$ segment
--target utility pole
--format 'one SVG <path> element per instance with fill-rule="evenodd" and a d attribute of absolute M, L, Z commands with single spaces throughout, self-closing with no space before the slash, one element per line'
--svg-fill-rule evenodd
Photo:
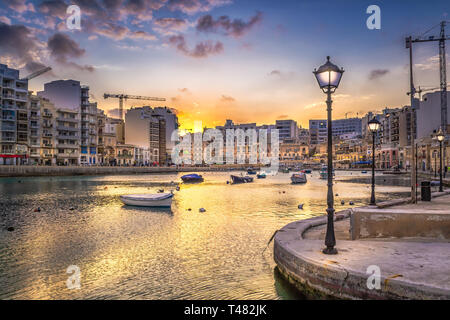
<path fill-rule="evenodd" d="M 410 165 L 411 171 L 411 199 L 412 203 L 417 203 L 417 181 L 416 168 L 415 145 L 415 124 L 414 117 L 411 117 L 410 135 L 411 139 Z M 406 38 L 406 48 L 409 48 L 410 72 L 410 93 L 411 109 L 415 115 L 414 108 L 414 103 L 415 89 L 413 79 L 413 73 L 412 52 L 412 36 Z"/>
<path fill-rule="evenodd" d="M 445 35 L 445 31 L 446 21 L 441 21 L 441 28 L 439 42 L 439 51 L 440 73 L 440 79 L 441 101 L 441 125 L 445 135 L 447 131 L 447 93 L 446 70 L 446 63 L 445 42 L 446 38 Z"/>

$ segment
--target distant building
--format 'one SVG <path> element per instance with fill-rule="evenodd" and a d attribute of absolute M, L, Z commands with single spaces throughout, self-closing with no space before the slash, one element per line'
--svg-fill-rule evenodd
<path fill-rule="evenodd" d="M 425 137 L 429 137 L 434 131 L 439 129 L 441 125 L 441 103 L 440 99 L 441 91 L 435 91 L 435 92 L 424 94 L 422 101 L 418 102 L 418 106 L 416 111 L 417 117 L 417 138 L 420 139 Z M 450 124 L 450 114 L 448 106 L 450 103 L 450 92 L 447 92 L 447 124 Z"/>
<path fill-rule="evenodd" d="M 333 120 L 332 123 L 332 130 L 333 136 L 340 136 L 346 134 L 350 134 L 354 133 L 357 135 L 361 135 L 362 133 L 362 122 L 361 118 L 349 118 L 347 119 L 341 119 Z"/>
<path fill-rule="evenodd" d="M 316 145 L 324 143 L 327 141 L 327 120 L 309 120 L 309 124 L 310 144 L 312 145 Z"/>
<path fill-rule="evenodd" d="M 0 64 L 0 104 L 1 108 L 0 143 L 0 164 L 9 164 L 14 165 L 21 164 L 25 164 L 27 160 L 29 139 L 28 134 L 28 112 L 27 108 L 28 94 L 28 81 L 20 79 L 18 70 L 9 68 L 5 64 Z"/>
<path fill-rule="evenodd" d="M 161 165 L 165 165 L 167 161 L 166 128 L 166 122 L 163 116 L 154 113 L 152 108 L 148 107 L 141 107 L 137 108 L 132 108 L 127 111 L 125 117 L 125 145 L 134 145 L 143 148 L 150 148 L 150 157 Z"/>
<path fill-rule="evenodd" d="M 298 129 L 297 122 L 293 120 L 276 120 L 276 127 L 279 131 L 279 137 L 280 141 L 282 141 L 286 139 L 298 138 Z"/>

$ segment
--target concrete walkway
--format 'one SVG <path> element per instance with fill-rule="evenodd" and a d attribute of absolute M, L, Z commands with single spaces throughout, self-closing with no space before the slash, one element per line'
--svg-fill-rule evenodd
<path fill-rule="evenodd" d="M 316 298 L 373 299 L 450 299 L 450 242 L 446 240 L 424 239 L 418 238 L 396 239 L 368 239 L 351 241 L 349 235 L 349 219 L 352 210 L 347 210 L 336 214 L 336 232 L 338 255 L 323 255 L 326 221 L 325 216 L 294 222 L 286 226 L 277 233 L 274 240 L 274 258 L 281 273 L 303 292 Z M 434 211 L 450 209 L 450 195 L 434 198 L 431 203 L 405 204 L 393 207 L 388 209 L 417 210 L 426 208 Z M 380 270 L 380 288 L 369 289 L 367 282 L 371 273 L 367 270 L 371 266 Z"/>

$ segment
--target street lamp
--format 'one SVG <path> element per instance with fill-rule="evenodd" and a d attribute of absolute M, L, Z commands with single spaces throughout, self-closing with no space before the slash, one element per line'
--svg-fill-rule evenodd
<path fill-rule="evenodd" d="M 443 170 L 442 151 L 442 142 L 444 141 L 445 137 L 444 133 L 442 130 L 442 128 L 440 128 L 436 135 L 437 140 L 439 141 L 440 147 L 440 179 L 439 192 L 443 192 L 443 176 L 442 178 Z"/>
<path fill-rule="evenodd" d="M 370 205 L 374 205 L 376 204 L 375 197 L 375 138 L 377 133 L 380 128 L 380 123 L 375 117 L 367 123 L 370 131 L 371 132 L 373 137 L 372 152 L 372 187 Z"/>
<path fill-rule="evenodd" d="M 328 179 L 327 188 L 328 186 L 327 199 L 327 228 L 325 242 L 326 248 L 322 250 L 324 254 L 337 254 L 337 251 L 335 247 L 336 243 L 334 229 L 334 210 L 333 179 L 332 143 L 332 104 L 331 95 L 338 87 L 344 70 L 337 67 L 337 66 L 330 62 L 330 57 L 327 55 L 327 62 L 323 65 L 313 71 L 319 85 L 322 90 L 327 96 L 327 109 L 328 145 L 327 150 L 328 164 L 327 169 Z"/>

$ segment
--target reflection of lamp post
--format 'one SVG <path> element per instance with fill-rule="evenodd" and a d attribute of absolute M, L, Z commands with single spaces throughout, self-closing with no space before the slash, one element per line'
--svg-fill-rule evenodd
<path fill-rule="evenodd" d="M 443 176 L 443 170 L 442 151 L 442 142 L 444 141 L 445 137 L 444 132 L 443 134 L 442 128 L 440 128 L 436 135 L 438 142 L 439 140 L 440 148 L 440 179 L 439 192 L 443 192 L 443 179 L 442 174 Z"/>
<path fill-rule="evenodd" d="M 374 205 L 376 204 L 375 197 L 375 138 L 378 131 L 380 127 L 380 122 L 375 118 L 374 118 L 368 122 L 368 126 L 370 131 L 371 132 L 373 137 L 372 154 L 372 189 L 371 196 L 370 205 Z"/>
<path fill-rule="evenodd" d="M 328 216 L 325 243 L 326 247 L 322 252 L 326 254 L 337 254 L 336 248 L 334 247 L 336 243 L 334 229 L 334 198 L 332 186 L 333 180 L 332 142 L 332 110 L 331 108 L 332 104 L 331 95 L 338 87 L 344 70 L 339 68 L 330 62 L 330 58 L 328 55 L 326 63 L 313 71 L 314 74 L 322 91 L 327 94 L 327 109 L 328 145 L 327 149 L 328 165 L 327 169 L 328 179 L 327 205 L 328 207 L 326 211 Z"/>

